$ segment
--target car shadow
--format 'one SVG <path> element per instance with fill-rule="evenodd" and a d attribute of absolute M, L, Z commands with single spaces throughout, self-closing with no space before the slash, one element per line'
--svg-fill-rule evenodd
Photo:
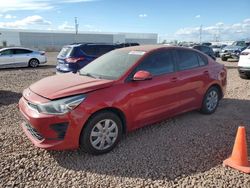
<path fill-rule="evenodd" d="M 19 67 L 5 68 L 0 69 L 0 73 L 2 71 L 9 71 L 24 70 L 34 70 L 45 69 L 49 69 L 54 68 L 57 66 L 55 65 L 41 65 L 35 68 L 29 67 Z"/>
<path fill-rule="evenodd" d="M 229 69 L 238 69 L 238 66 L 229 66 L 225 65 L 226 68 Z"/>
<path fill-rule="evenodd" d="M 114 176 L 138 178 L 157 180 L 168 179 L 173 180 L 184 175 L 189 175 L 207 171 L 214 167 L 222 164 L 222 161 L 230 155 L 234 141 L 237 128 L 241 123 L 250 126 L 249 108 L 250 104 L 250 100 L 223 99 L 215 113 L 211 115 L 203 115 L 196 111 L 190 112 L 162 122 L 146 127 L 125 135 L 118 146 L 112 151 L 106 154 L 97 156 L 90 155 L 85 153 L 80 150 L 72 151 L 48 151 L 50 155 L 54 158 L 61 167 L 68 169 Z M 250 137 L 250 128 L 248 128 L 248 140 Z"/>
<path fill-rule="evenodd" d="M 12 91 L 4 90 L 0 90 L 0 106 L 4 105 L 8 105 L 16 103 L 18 103 L 19 99 L 23 96 L 22 95 L 21 93 L 17 93 Z"/>

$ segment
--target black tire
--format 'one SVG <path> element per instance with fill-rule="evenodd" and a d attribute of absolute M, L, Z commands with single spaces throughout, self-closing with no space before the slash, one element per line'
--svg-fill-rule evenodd
<path fill-rule="evenodd" d="M 218 106 L 220 98 L 220 93 L 217 87 L 216 87 L 213 86 L 209 88 L 205 95 L 203 99 L 202 106 L 200 110 L 201 113 L 206 114 L 211 114 L 215 112 Z M 209 97 L 211 97 L 211 94 L 214 94 L 215 93 L 217 97 L 217 101 L 216 102 L 214 101 L 213 105 L 210 106 L 208 103 Z"/>
<path fill-rule="evenodd" d="M 84 151 L 91 154 L 97 155 L 106 153 L 110 151 L 117 145 L 121 138 L 122 134 L 122 123 L 119 117 L 115 114 L 111 112 L 107 111 L 102 111 L 92 116 L 88 121 L 84 127 L 81 133 L 80 140 L 80 148 Z M 93 146 L 91 142 L 92 137 L 94 137 L 93 135 L 91 138 L 91 134 L 92 130 L 96 129 L 96 125 L 101 122 L 107 120 L 111 120 L 116 124 L 118 132 L 117 136 L 112 145 L 107 148 L 102 149 L 98 149 Z M 102 136 L 96 136 L 96 140 L 101 137 Z M 104 142 L 108 144 L 109 143 L 105 140 Z M 102 137 L 103 141 L 105 138 Z"/>
<path fill-rule="evenodd" d="M 221 59 L 223 61 L 227 61 L 229 59 L 226 57 L 222 56 Z"/>
<path fill-rule="evenodd" d="M 250 79 L 250 76 L 242 74 L 238 75 L 241 77 L 239 78 L 246 79 Z"/>
<path fill-rule="evenodd" d="M 38 59 L 31 59 L 29 62 L 29 67 L 35 68 L 39 66 L 39 62 L 40 63 Z"/>

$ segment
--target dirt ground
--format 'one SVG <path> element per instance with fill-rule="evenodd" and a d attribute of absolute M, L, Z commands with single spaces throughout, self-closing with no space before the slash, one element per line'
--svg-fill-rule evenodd
<path fill-rule="evenodd" d="M 0 187 L 250 187 L 250 175 L 244 174 L 230 168 L 222 167 L 222 161 L 231 154 L 237 128 L 240 124 L 244 124 L 247 129 L 248 145 L 250 145 L 250 80 L 241 79 L 238 75 L 237 68 L 237 62 L 224 62 L 228 69 L 228 82 L 227 91 L 216 112 L 211 115 L 203 115 L 196 111 L 190 112 L 148 127 L 143 128 L 124 136 L 118 146 L 110 153 L 99 156 L 92 156 L 78 150 L 74 151 L 47 151 L 34 147 L 24 134 L 20 127 L 22 120 L 17 108 L 17 104 L 23 90 L 32 83 L 44 77 L 54 75 L 55 68 L 56 53 L 47 53 L 49 61 L 47 65 L 34 69 L 30 68 L 10 69 L 0 70 L 0 183 Z"/>

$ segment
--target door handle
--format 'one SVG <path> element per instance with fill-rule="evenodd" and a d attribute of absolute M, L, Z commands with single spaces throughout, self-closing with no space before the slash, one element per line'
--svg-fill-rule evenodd
<path fill-rule="evenodd" d="M 171 80 L 171 82 L 175 82 L 179 79 L 176 77 L 172 77 Z"/>
<path fill-rule="evenodd" d="M 202 72 L 206 75 L 209 75 L 209 72 L 207 71 Z"/>

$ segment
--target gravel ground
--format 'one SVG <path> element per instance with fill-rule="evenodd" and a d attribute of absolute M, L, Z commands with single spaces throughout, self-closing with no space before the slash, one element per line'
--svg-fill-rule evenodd
<path fill-rule="evenodd" d="M 47 151 L 34 147 L 24 134 L 19 125 L 22 120 L 16 107 L 22 91 L 32 83 L 44 77 L 54 74 L 55 68 L 55 53 L 48 53 L 49 63 L 45 66 L 34 69 L 29 68 L 0 70 L 0 161 L 0 187 L 250 187 L 250 176 L 229 168 L 222 167 L 222 161 L 231 154 L 237 128 L 242 122 L 247 128 L 248 143 L 250 146 L 250 80 L 244 80 L 239 78 L 236 67 L 237 62 L 225 62 L 228 69 L 228 84 L 226 96 L 221 102 L 215 114 L 211 115 L 202 115 L 196 111 L 187 113 L 154 125 L 146 127 L 125 135 L 119 145 L 110 153 L 99 156 L 91 156 L 78 150 L 58 152 L 54 151 Z"/>

